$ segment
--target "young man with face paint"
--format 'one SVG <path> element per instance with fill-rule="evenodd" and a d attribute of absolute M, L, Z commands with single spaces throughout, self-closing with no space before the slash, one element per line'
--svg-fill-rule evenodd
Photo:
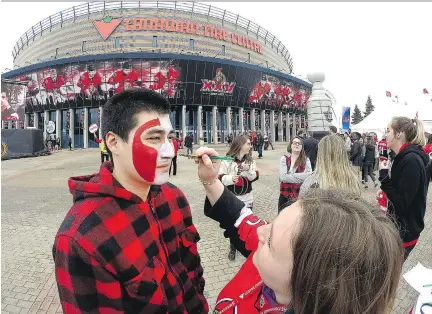
<path fill-rule="evenodd" d="M 64 313 L 208 313 L 208 306 L 203 294 L 204 286 L 203 272 L 197 252 L 198 232 L 193 224 L 189 205 L 183 193 L 176 187 L 168 183 L 171 160 L 174 156 L 174 148 L 168 136 L 172 129 L 169 117 L 170 107 L 166 99 L 156 92 L 146 89 L 131 89 L 114 96 L 103 107 L 102 122 L 103 138 L 112 161 L 103 164 L 98 174 L 69 178 L 69 187 L 74 198 L 74 204 L 64 220 L 56 236 L 53 252 L 56 268 L 56 277 Z"/>

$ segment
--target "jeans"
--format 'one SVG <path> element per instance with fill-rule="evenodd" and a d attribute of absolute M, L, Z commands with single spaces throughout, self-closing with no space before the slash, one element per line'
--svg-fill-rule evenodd
<path fill-rule="evenodd" d="M 373 164 L 371 163 L 365 163 L 362 168 L 362 178 L 366 184 L 368 181 L 368 176 L 370 176 L 373 182 L 374 182 L 375 184 L 376 180 L 373 170 Z"/>
<path fill-rule="evenodd" d="M 187 154 L 192 154 L 193 152 L 193 148 L 191 147 L 187 147 Z"/>
<path fill-rule="evenodd" d="M 263 156 L 262 155 L 263 145 L 258 145 L 257 149 L 258 147 L 258 156 L 259 158 Z"/>

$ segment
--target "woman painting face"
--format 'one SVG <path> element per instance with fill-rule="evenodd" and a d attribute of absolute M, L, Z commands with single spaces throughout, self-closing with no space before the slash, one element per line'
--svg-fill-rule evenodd
<path fill-rule="evenodd" d="M 290 284 L 291 273 L 293 266 L 293 239 L 298 230 L 299 221 L 301 217 L 301 207 L 298 201 L 281 212 L 272 223 L 258 227 L 257 232 L 259 241 L 258 248 L 253 257 L 253 262 L 265 284 L 279 295 L 287 295 Z"/>
<path fill-rule="evenodd" d="M 291 151 L 293 152 L 300 153 L 302 150 L 302 140 L 298 138 L 294 138 L 292 141 L 291 146 Z"/>

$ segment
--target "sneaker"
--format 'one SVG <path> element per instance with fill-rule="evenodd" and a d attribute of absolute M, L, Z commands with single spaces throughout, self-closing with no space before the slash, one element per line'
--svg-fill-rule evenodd
<path fill-rule="evenodd" d="M 236 254 L 236 250 L 234 246 L 232 245 L 230 245 L 230 251 L 228 255 L 228 259 L 231 261 L 234 261 L 235 259 Z"/>

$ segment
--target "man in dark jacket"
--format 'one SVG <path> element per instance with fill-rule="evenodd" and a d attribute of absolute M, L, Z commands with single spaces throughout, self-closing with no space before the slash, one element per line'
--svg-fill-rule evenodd
<path fill-rule="evenodd" d="M 317 156 L 318 146 L 319 141 L 313 138 L 311 133 L 308 134 L 304 129 L 300 129 L 297 135 L 303 138 L 303 145 L 305 152 L 307 156 L 310 160 L 312 168 L 312 170 L 315 170 Z"/>
<path fill-rule="evenodd" d="M 187 154 L 192 154 L 193 150 L 193 139 L 191 134 L 190 133 L 185 137 L 184 144 L 184 145 L 187 149 Z"/>
<path fill-rule="evenodd" d="M 204 288 L 203 271 L 197 251 L 198 234 L 192 220 L 189 204 L 183 193 L 175 186 L 168 183 L 170 162 L 174 156 L 174 148 L 167 136 L 173 128 L 169 118 L 170 106 L 167 100 L 156 92 L 146 89 L 128 89 L 114 96 L 104 105 L 102 122 L 103 138 L 112 161 L 103 164 L 98 174 L 71 178 L 68 183 L 74 202 L 56 235 L 53 252 L 59 294 L 64 313 L 209 313 L 208 305 L 203 294 Z"/>
<path fill-rule="evenodd" d="M 359 133 L 354 133 L 353 138 L 354 138 L 354 142 L 351 148 L 350 156 L 350 160 L 357 174 L 361 173 L 360 172 L 361 165 L 362 161 L 362 149 L 361 145 L 359 141 L 360 137 L 361 137 Z"/>
<path fill-rule="evenodd" d="M 258 153 L 258 157 L 260 160 L 263 156 L 262 154 L 264 142 L 264 138 L 261 132 L 262 131 L 258 131 L 256 137 L 256 141 Z"/>

